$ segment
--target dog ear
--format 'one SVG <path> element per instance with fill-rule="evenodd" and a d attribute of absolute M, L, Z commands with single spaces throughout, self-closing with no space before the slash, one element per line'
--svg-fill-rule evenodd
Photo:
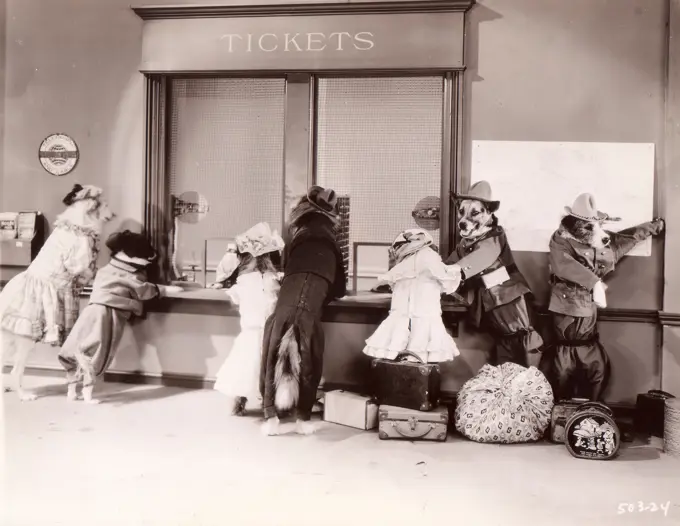
<path fill-rule="evenodd" d="M 77 183 L 73 187 L 71 191 L 64 197 L 62 201 L 64 205 L 69 206 L 75 202 L 75 198 L 78 193 L 83 190 L 83 186 Z"/>
<path fill-rule="evenodd" d="M 566 229 L 570 231 L 574 230 L 577 225 L 579 220 L 575 217 L 571 215 L 566 215 L 562 218 L 561 223 L 561 225 Z"/>
<path fill-rule="evenodd" d="M 128 230 L 123 230 L 125 231 L 115 233 L 110 236 L 106 241 L 106 245 L 113 254 L 123 251 L 130 238 L 132 233 Z"/>
<path fill-rule="evenodd" d="M 496 202 L 492 202 L 494 203 L 484 203 L 486 208 L 488 212 L 493 214 L 493 213 L 497 212 L 500 206 L 500 203 Z"/>

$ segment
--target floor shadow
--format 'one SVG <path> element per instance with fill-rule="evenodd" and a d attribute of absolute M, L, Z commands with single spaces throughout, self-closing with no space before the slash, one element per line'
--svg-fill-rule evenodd
<path fill-rule="evenodd" d="M 124 388 L 117 387 L 113 389 L 102 389 L 95 395 L 104 403 L 109 403 L 117 405 L 125 405 L 140 402 L 145 402 L 173 397 L 181 394 L 185 394 L 188 390 L 176 387 L 156 386 L 141 389 L 131 385 L 129 388 Z"/>
<path fill-rule="evenodd" d="M 647 461 L 660 459 L 661 455 L 660 451 L 652 446 L 639 445 L 635 446 L 621 447 L 619 454 L 616 460 L 620 462 L 626 462 Z"/>

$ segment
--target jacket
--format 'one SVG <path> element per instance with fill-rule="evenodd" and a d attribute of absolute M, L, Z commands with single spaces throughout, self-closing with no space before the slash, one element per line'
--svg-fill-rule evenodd
<path fill-rule="evenodd" d="M 93 288 L 90 298 L 90 304 L 97 304 L 113 308 L 126 313 L 128 318 L 133 314 L 141 317 L 143 313 L 143 302 L 159 295 L 159 288 L 154 284 L 147 282 L 145 273 L 124 262 L 112 259 L 110 263 L 98 271 L 94 281 Z"/>
<path fill-rule="evenodd" d="M 283 257 L 284 263 L 284 276 L 300 273 L 311 273 L 327 280 L 330 284 L 328 301 L 345 296 L 346 292 L 346 277 L 342 254 L 332 230 L 324 224 L 312 222 L 296 231 L 292 237 L 291 241 L 285 245 Z"/>
<path fill-rule="evenodd" d="M 551 276 L 551 294 L 549 308 L 551 312 L 577 317 L 587 317 L 593 314 L 593 288 L 598 281 L 614 270 L 618 261 L 635 247 L 638 243 L 659 232 L 660 226 L 654 222 L 649 222 L 617 232 L 607 232 L 612 239 L 607 247 L 595 249 L 591 246 L 583 244 L 567 235 L 561 228 L 552 235 L 549 246 L 549 265 Z"/>
<path fill-rule="evenodd" d="M 471 308 L 470 312 L 473 322 L 479 327 L 484 312 L 509 303 L 522 296 L 532 292 L 526 281 L 516 265 L 504 230 L 501 226 L 497 226 L 481 238 L 473 240 L 463 239 L 446 261 L 447 265 L 456 263 L 461 267 L 464 281 L 462 290 L 471 298 Z M 480 277 L 496 270 L 504 266 L 510 278 L 505 282 L 487 289 Z"/>

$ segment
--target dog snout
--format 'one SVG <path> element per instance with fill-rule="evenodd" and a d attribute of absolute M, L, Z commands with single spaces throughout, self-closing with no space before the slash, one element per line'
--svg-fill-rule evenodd
<path fill-rule="evenodd" d="M 464 231 L 467 230 L 467 224 L 465 221 L 461 221 L 458 223 L 459 229 Z"/>

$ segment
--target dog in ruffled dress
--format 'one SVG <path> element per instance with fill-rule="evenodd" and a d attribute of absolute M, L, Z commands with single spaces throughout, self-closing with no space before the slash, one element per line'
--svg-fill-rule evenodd
<path fill-rule="evenodd" d="M 277 270 L 280 258 L 280 253 L 284 246 L 283 240 L 276 231 L 272 231 L 268 223 L 259 223 L 237 237 L 234 244 L 230 246 L 218 266 L 217 281 L 210 288 L 223 288 L 228 281 L 236 283 L 226 291 L 232 303 L 239 306 L 241 331 L 234 341 L 227 359 L 218 372 L 214 388 L 234 400 L 232 415 L 244 416 L 247 402 L 260 399 L 259 386 L 263 336 L 265 323 L 274 310 L 280 286 L 279 281 L 281 275 Z"/>
<path fill-rule="evenodd" d="M 111 235 L 105 244 L 111 251 L 110 263 L 97 271 L 89 303 L 82 312 L 61 349 L 58 358 L 66 373 L 68 385 L 67 398 L 72 401 L 77 399 L 77 386 L 82 383 L 82 396 L 85 403 L 96 404 L 100 401 L 92 396 L 96 381 L 105 373 L 115 356 L 126 325 L 133 317 L 143 315 L 143 303 L 156 297 L 182 292 L 182 287 L 159 285 L 147 281 L 148 268 L 156 258 L 156 253 L 146 236 L 127 230 Z"/>
<path fill-rule="evenodd" d="M 54 224 L 54 229 L 37 256 L 27 269 L 10 280 L 0 293 L 0 332 L 2 352 L 6 355 L 14 352 L 14 363 L 11 388 L 15 390 L 22 401 L 34 400 L 37 396 L 23 389 L 23 377 L 28 357 L 38 341 L 60 347 L 74 325 L 79 314 L 79 295 L 84 286 L 91 282 L 95 274 L 99 240 L 104 224 L 114 217 L 102 195 L 102 188 L 76 184 L 63 200 L 66 210 L 58 216 Z"/>
<path fill-rule="evenodd" d="M 460 354 L 453 339 L 442 322 L 441 294 L 454 294 L 461 281 L 460 271 L 454 266 L 445 265 L 440 256 L 433 248 L 433 240 L 430 234 L 422 229 L 408 229 L 399 234 L 390 248 L 390 255 L 395 265 L 377 281 L 379 285 L 389 285 L 392 291 L 390 314 L 367 341 L 363 353 L 374 358 L 394 359 L 401 353 L 410 352 L 416 355 L 425 363 L 451 361 Z"/>

